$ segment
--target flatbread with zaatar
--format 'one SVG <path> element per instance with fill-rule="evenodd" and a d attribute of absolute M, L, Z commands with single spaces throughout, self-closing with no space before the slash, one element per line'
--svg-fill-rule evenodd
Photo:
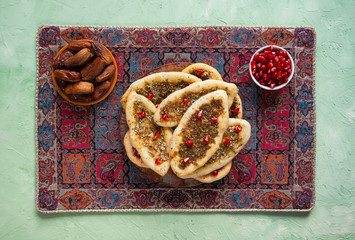
<path fill-rule="evenodd" d="M 197 82 L 192 84 L 182 89 L 176 91 L 171 94 L 160 103 L 158 108 L 154 115 L 154 120 L 158 125 L 166 127 L 172 127 L 177 126 L 187 109 L 197 100 L 202 96 L 214 91 L 219 90 L 226 90 L 228 97 L 228 108 L 232 105 L 233 101 L 236 96 L 238 92 L 238 87 L 234 84 L 216 80 L 205 80 L 207 81 Z"/>
<path fill-rule="evenodd" d="M 223 79 L 219 72 L 213 67 L 207 64 L 203 63 L 194 63 L 185 68 L 182 72 L 191 74 L 198 77 L 203 80 L 214 79 L 218 80 L 223 81 Z"/>
<path fill-rule="evenodd" d="M 223 135 L 228 126 L 228 100 L 226 92 L 223 90 L 218 90 L 203 96 L 193 103 L 187 110 L 183 116 L 179 124 L 173 133 L 170 150 L 171 167 L 175 174 L 180 177 L 190 174 L 200 167 L 204 165 L 208 160 L 217 150 L 222 140 Z"/>
<path fill-rule="evenodd" d="M 158 104 L 170 94 L 175 91 L 183 88 L 195 82 L 201 81 L 202 80 L 190 74 L 179 72 L 161 72 L 159 73 L 151 74 L 132 83 L 122 97 L 120 102 L 124 110 L 126 107 L 127 98 L 133 90 L 134 91 L 146 97 L 155 104 Z"/>
<path fill-rule="evenodd" d="M 143 161 L 137 150 L 133 147 L 130 138 L 130 131 L 127 131 L 126 135 L 125 133 L 123 144 L 128 157 L 131 161 L 132 162 L 137 166 L 145 168 L 149 168 L 148 167 Z"/>
<path fill-rule="evenodd" d="M 221 179 L 225 177 L 230 171 L 232 166 L 232 162 L 230 162 L 223 166 L 223 167 L 208 174 L 198 177 L 194 178 L 197 180 L 204 183 L 211 183 Z"/>
<path fill-rule="evenodd" d="M 170 164 L 168 149 L 172 133 L 170 128 L 164 128 L 155 124 L 153 120 L 153 116 L 156 109 L 154 104 L 145 97 L 132 91 L 127 100 L 126 113 L 126 120 L 129 128 L 131 144 L 137 151 L 143 160 L 144 164 L 163 177 L 168 171 Z"/>
<path fill-rule="evenodd" d="M 229 125 L 227 129 L 223 135 L 223 139 L 218 149 L 208 161 L 201 167 L 192 173 L 188 175 L 182 176 L 182 178 L 194 178 L 202 176 L 210 173 L 216 170 L 221 168 L 233 160 L 233 159 L 241 150 L 246 144 L 249 141 L 251 130 L 250 124 L 246 120 L 240 119 L 235 119 L 229 118 Z"/>

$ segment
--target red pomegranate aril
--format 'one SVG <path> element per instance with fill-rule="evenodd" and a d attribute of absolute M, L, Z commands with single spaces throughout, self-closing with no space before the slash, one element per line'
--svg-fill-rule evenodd
<path fill-rule="evenodd" d="M 159 106 L 159 104 L 156 104 L 155 107 L 158 108 Z"/>
<path fill-rule="evenodd" d="M 260 62 L 258 63 L 257 64 L 257 68 L 260 69 L 262 65 Z"/>
<path fill-rule="evenodd" d="M 252 72 L 253 76 L 257 71 L 257 69 L 253 69 Z"/>
<path fill-rule="evenodd" d="M 292 69 L 291 68 L 287 70 L 288 74 L 290 75 L 292 73 Z"/>
<path fill-rule="evenodd" d="M 158 165 L 162 164 L 162 160 L 158 158 L 156 158 L 155 163 L 157 165 Z"/>
<path fill-rule="evenodd" d="M 258 60 L 260 54 L 258 53 L 255 54 L 253 59 L 256 60 Z"/>
<path fill-rule="evenodd" d="M 283 72 L 279 71 L 277 73 L 277 78 L 281 78 L 282 77 L 282 73 Z"/>
<path fill-rule="evenodd" d="M 235 108 L 233 110 L 232 108 L 232 112 L 235 114 L 238 114 L 239 112 L 239 108 Z"/>
<path fill-rule="evenodd" d="M 204 70 L 203 69 L 199 69 L 200 70 L 197 70 L 196 74 L 198 74 L 196 75 L 200 77 L 204 74 Z"/>
<path fill-rule="evenodd" d="M 186 106 L 188 105 L 188 99 L 184 98 L 183 101 L 183 105 Z"/>
<path fill-rule="evenodd" d="M 183 159 L 184 164 L 187 164 L 189 161 L 190 160 L 188 156 L 187 158 Z"/>
<path fill-rule="evenodd" d="M 218 122 L 218 118 L 216 117 L 212 117 L 211 120 L 212 123 L 217 123 Z"/>
<path fill-rule="evenodd" d="M 266 80 L 268 79 L 268 75 L 267 74 L 263 74 L 263 80 L 267 81 Z"/>
<path fill-rule="evenodd" d="M 291 61 L 289 59 L 285 61 L 285 65 L 288 67 L 292 66 L 291 65 Z"/>
<path fill-rule="evenodd" d="M 202 117 L 202 110 L 200 111 L 196 114 L 196 118 L 199 119 L 203 118 Z"/>
<path fill-rule="evenodd" d="M 139 115 L 140 118 L 142 118 L 146 116 L 146 114 L 143 110 Z"/>
<path fill-rule="evenodd" d="M 279 62 L 279 57 L 277 55 L 274 59 L 274 62 Z"/>
<path fill-rule="evenodd" d="M 271 62 L 270 61 L 267 65 L 267 67 L 271 69 L 272 68 L 274 67 L 274 64 Z"/>
<path fill-rule="evenodd" d="M 163 120 L 169 120 L 169 118 L 167 114 L 163 114 L 162 117 Z"/>
<path fill-rule="evenodd" d="M 241 128 L 238 124 L 236 127 L 235 125 L 235 130 L 236 132 L 240 132 L 241 130 Z"/>
<path fill-rule="evenodd" d="M 259 79 L 259 73 L 255 73 L 255 77 L 258 81 Z"/>
<path fill-rule="evenodd" d="M 263 76 L 263 71 L 259 71 L 259 76 Z"/>
<path fill-rule="evenodd" d="M 156 132 L 155 133 L 154 137 L 155 139 L 158 138 L 160 136 L 160 132 L 158 131 Z"/>
<path fill-rule="evenodd" d="M 281 62 L 284 62 L 285 60 L 285 58 L 282 54 L 279 58 Z"/>
<path fill-rule="evenodd" d="M 265 50 L 264 53 L 266 56 L 270 54 L 272 52 L 269 50 Z M 270 49 L 270 48 L 269 47 L 269 49 Z"/>
<path fill-rule="evenodd" d="M 218 174 L 218 170 L 215 170 L 210 173 L 214 176 L 217 176 Z"/>
<path fill-rule="evenodd" d="M 204 141 L 206 144 L 209 143 L 209 136 L 205 136 Z"/>
<path fill-rule="evenodd" d="M 153 97 L 154 96 L 153 93 L 148 93 L 148 98 L 150 101 Z"/>
<path fill-rule="evenodd" d="M 184 143 L 186 143 L 186 145 L 191 146 L 193 146 L 193 144 L 192 140 L 188 140 Z"/>
<path fill-rule="evenodd" d="M 278 70 L 276 69 L 278 68 L 274 67 L 272 69 L 271 67 L 271 72 L 274 73 Z"/>
<path fill-rule="evenodd" d="M 270 86 L 271 90 L 272 89 L 275 87 L 275 83 L 271 83 Z"/>
<path fill-rule="evenodd" d="M 223 141 L 225 145 L 229 145 L 231 142 L 231 140 L 229 139 L 224 139 L 224 141 Z"/>
<path fill-rule="evenodd" d="M 261 63 L 265 63 L 266 62 L 266 58 L 263 56 L 259 56 L 259 60 Z"/>
<path fill-rule="evenodd" d="M 252 61 L 251 64 L 252 69 L 254 69 L 258 66 L 257 65 L 256 61 Z"/>
<path fill-rule="evenodd" d="M 266 65 L 262 65 L 261 68 L 262 71 L 265 71 L 267 69 Z"/>

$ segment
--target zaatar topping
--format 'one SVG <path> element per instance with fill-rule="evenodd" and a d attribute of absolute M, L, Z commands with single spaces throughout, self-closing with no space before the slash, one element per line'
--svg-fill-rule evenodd
<path fill-rule="evenodd" d="M 156 82 L 148 83 L 143 87 L 137 90 L 137 93 L 147 97 L 150 92 L 153 95 L 151 100 L 154 104 L 158 104 L 169 95 L 173 92 L 177 90 L 181 89 L 189 85 L 190 84 L 182 80 L 175 83 L 169 82 L 170 81 Z"/>
<path fill-rule="evenodd" d="M 202 96 L 203 96 L 211 92 L 218 90 L 220 88 L 213 87 L 213 88 L 202 90 L 204 91 L 196 92 L 188 92 L 182 95 L 182 99 L 184 99 L 183 101 L 173 102 L 170 103 L 164 106 L 161 110 L 161 115 L 168 114 L 170 119 L 175 121 L 179 121 L 188 108 L 198 99 Z M 226 90 L 228 89 L 223 89 Z"/>
<path fill-rule="evenodd" d="M 206 144 L 201 136 L 209 136 L 209 143 L 215 143 L 215 138 L 218 134 L 218 124 L 214 124 L 209 120 L 213 116 L 219 116 L 223 113 L 223 109 L 222 100 L 218 100 L 212 99 L 211 103 L 207 103 L 202 105 L 199 110 L 203 112 L 202 118 L 198 120 L 194 117 L 192 117 L 186 127 L 182 130 L 183 142 L 179 147 L 179 154 L 182 159 L 189 158 L 189 164 L 195 164 L 196 160 L 205 156 L 206 152 L 209 148 L 209 144 Z M 189 140 L 193 141 L 193 146 L 188 146 L 185 142 Z M 181 164 L 180 168 L 184 169 L 188 164 Z"/>
<path fill-rule="evenodd" d="M 208 165 L 218 160 L 223 158 L 226 154 L 234 148 L 233 144 L 231 144 L 227 145 L 223 143 L 224 144 L 220 144 L 219 148 L 214 154 L 207 162 L 205 165 Z M 237 142 L 239 139 L 239 134 L 236 134 L 235 129 L 235 128 L 231 126 L 230 128 L 229 126 L 222 137 L 228 139 L 233 142 Z"/>
<path fill-rule="evenodd" d="M 156 132 L 160 132 L 164 131 L 163 127 L 154 124 L 153 113 L 148 110 L 141 102 L 138 101 L 134 103 L 134 112 L 139 113 L 145 112 L 145 115 L 142 119 L 139 115 L 141 114 L 136 114 L 136 122 L 138 123 L 137 127 L 131 129 L 136 132 L 140 137 L 143 141 L 144 146 L 148 148 L 148 151 L 151 156 L 155 156 L 158 151 L 161 161 L 165 161 L 169 159 L 169 155 L 167 152 L 167 146 L 165 140 L 163 136 L 159 138 L 154 138 Z"/>

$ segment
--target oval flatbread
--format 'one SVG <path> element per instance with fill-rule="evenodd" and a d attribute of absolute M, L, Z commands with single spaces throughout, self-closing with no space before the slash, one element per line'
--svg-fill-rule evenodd
<path fill-rule="evenodd" d="M 198 177 L 194 178 L 197 180 L 204 183 L 211 183 L 215 181 L 219 180 L 225 177 L 230 171 L 232 166 L 232 162 L 230 162 L 228 163 L 220 169 L 215 172 L 212 172 L 208 174 Z"/>
<path fill-rule="evenodd" d="M 238 93 L 233 100 L 233 102 L 231 106 L 230 105 L 229 113 L 229 117 L 231 118 L 235 118 L 242 119 L 243 117 L 243 115 L 242 102 L 240 97 Z"/>
<path fill-rule="evenodd" d="M 158 125 L 166 127 L 172 127 L 177 126 L 183 115 L 190 106 L 198 99 L 202 96 L 214 91 L 219 90 L 226 90 L 228 97 L 228 105 L 230 108 L 238 92 L 238 87 L 234 84 L 216 80 L 205 80 L 207 81 L 197 82 L 192 84 L 182 89 L 176 91 L 172 93 L 160 103 L 158 108 L 154 115 L 154 120 Z"/>
<path fill-rule="evenodd" d="M 182 178 L 194 178 L 202 176 L 207 174 L 213 171 L 221 168 L 231 161 L 241 150 L 249 140 L 251 131 L 251 127 L 249 123 L 245 120 L 241 119 L 229 119 L 229 125 L 227 129 L 223 135 L 223 139 L 217 151 L 213 155 L 206 163 L 206 164 L 199 168 L 191 174 L 183 176 Z"/>
<path fill-rule="evenodd" d="M 201 81 L 202 80 L 190 74 L 179 72 L 163 72 L 159 73 L 155 73 L 140 79 L 132 83 L 125 93 L 122 97 L 120 102 L 124 110 L 126 106 L 127 99 L 131 92 L 134 91 L 148 98 L 155 104 L 158 104 L 170 94 L 175 91 L 184 88 L 192 83 Z"/>
<path fill-rule="evenodd" d="M 213 67 L 209 65 L 202 63 L 194 63 L 185 68 L 182 72 L 191 74 L 198 77 L 203 80 L 214 79 L 218 80 L 223 81 L 223 79 L 219 72 Z"/>
<path fill-rule="evenodd" d="M 161 127 L 155 124 L 153 120 L 153 116 L 156 109 L 154 104 L 145 97 L 132 91 L 127 100 L 126 113 L 126 118 L 130 134 L 130 138 L 132 145 L 137 151 L 143 160 L 144 164 L 163 177 L 168 171 L 170 164 L 168 149 L 168 144 L 170 141 L 172 134 L 171 129 Z"/>
<path fill-rule="evenodd" d="M 183 116 L 179 124 L 173 133 L 170 151 L 171 167 L 175 174 L 180 177 L 190 174 L 200 167 L 204 165 L 208 160 L 217 150 L 222 139 L 224 133 L 228 126 L 228 100 L 226 92 L 223 90 L 217 90 L 201 97 L 189 107 Z M 208 137 L 209 141 L 205 142 L 205 137 Z"/>
<path fill-rule="evenodd" d="M 147 168 L 149 167 L 143 162 L 143 161 L 137 150 L 133 147 L 130 138 L 130 131 L 127 131 L 126 135 L 125 133 L 123 144 L 128 157 L 134 164 L 140 167 Z"/>

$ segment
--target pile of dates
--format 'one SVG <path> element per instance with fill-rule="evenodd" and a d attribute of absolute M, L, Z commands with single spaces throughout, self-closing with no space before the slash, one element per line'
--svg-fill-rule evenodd
<path fill-rule="evenodd" d="M 68 43 L 67 48 L 53 61 L 53 67 L 55 80 L 60 89 L 67 95 L 70 100 L 80 102 L 89 102 L 97 100 L 103 96 L 109 89 L 113 80 L 115 69 L 111 55 L 106 48 L 98 42 L 94 41 L 89 41 L 79 40 Z"/>

